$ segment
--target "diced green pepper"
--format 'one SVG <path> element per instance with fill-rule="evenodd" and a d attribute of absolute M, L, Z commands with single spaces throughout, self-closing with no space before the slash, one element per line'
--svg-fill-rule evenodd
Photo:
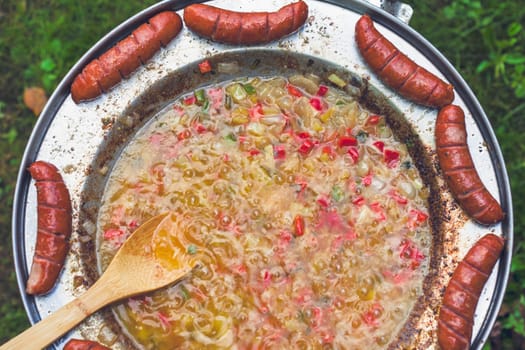
<path fill-rule="evenodd" d="M 251 84 L 244 84 L 243 87 L 245 91 L 246 91 L 248 95 L 251 95 L 256 94 L 256 90 L 255 89 Z"/>
<path fill-rule="evenodd" d="M 199 89 L 194 92 L 194 95 L 196 99 L 196 104 L 200 106 L 203 106 L 207 99 L 206 98 L 205 92 L 203 89 Z"/>

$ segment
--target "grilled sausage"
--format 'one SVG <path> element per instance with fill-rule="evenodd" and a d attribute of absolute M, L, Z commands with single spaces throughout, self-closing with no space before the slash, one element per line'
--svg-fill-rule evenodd
<path fill-rule="evenodd" d="M 180 17 L 177 13 L 170 11 L 166 11 L 158 14 L 151 18 L 148 23 L 144 23 L 135 30 L 127 37 L 119 42 L 99 57 L 90 62 L 74 80 L 71 87 L 71 92 L 73 100 L 77 103 L 82 101 L 94 99 L 120 82 L 123 78 L 127 78 L 130 74 L 154 55 L 159 50 L 161 46 L 166 46 L 180 31 L 182 27 L 182 22 Z"/>
<path fill-rule="evenodd" d="M 440 110 L 436 121 L 435 136 L 438 157 L 440 166 L 453 195 L 467 214 L 480 223 L 487 225 L 497 223 L 503 219 L 504 213 L 499 204 L 484 186 L 474 166 L 467 144 L 467 137 L 464 112 L 459 106 L 453 105 L 449 105 L 444 107 Z"/>
<path fill-rule="evenodd" d="M 295 31 L 305 23 L 308 15 L 308 7 L 304 1 L 300 1 L 287 5 L 274 12 L 262 12 L 244 13 L 226 10 L 203 4 L 193 4 L 184 8 L 184 21 L 187 27 L 199 35 L 214 41 L 237 45 L 250 45 L 266 43 L 279 39 Z"/>
<path fill-rule="evenodd" d="M 504 239 L 493 234 L 487 234 L 480 239 L 469 251 L 454 272 L 448 285 L 445 291 L 438 321 L 438 342 L 443 350 L 464 350 L 469 349 L 472 332 L 474 314 L 478 301 L 480 295 L 486 282 L 502 252 L 504 245 Z"/>
<path fill-rule="evenodd" d="M 26 287 L 26 293 L 36 295 L 45 294 L 53 287 L 62 268 L 68 249 L 68 241 L 71 234 L 71 206 L 70 195 L 58 170 L 54 165 L 41 161 L 37 161 L 29 166 L 28 170 L 35 181 L 37 193 L 37 238 L 34 256 Z"/>
<path fill-rule="evenodd" d="M 408 99 L 419 104 L 431 107 L 440 107 L 451 103 L 454 98 L 453 86 L 447 83 L 417 64 L 400 51 L 374 27 L 373 22 L 369 16 L 363 15 L 358 21 L 356 25 L 355 39 L 361 54 L 366 62 L 385 84 L 396 90 L 399 94 Z"/>
<path fill-rule="evenodd" d="M 64 350 L 111 350 L 111 349 L 98 343 L 94 341 L 85 340 L 71 339 L 65 345 L 63 349 Z"/>

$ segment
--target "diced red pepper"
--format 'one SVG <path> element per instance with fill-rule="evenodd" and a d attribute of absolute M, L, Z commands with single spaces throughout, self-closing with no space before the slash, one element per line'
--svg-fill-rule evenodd
<path fill-rule="evenodd" d="M 352 136 L 341 136 L 338 141 L 338 146 L 341 147 L 357 146 L 357 139 Z"/>
<path fill-rule="evenodd" d="M 358 162 L 359 158 L 359 152 L 357 148 L 355 147 L 350 147 L 347 152 L 350 156 L 354 164 Z"/>
<path fill-rule="evenodd" d="M 382 221 L 386 220 L 386 216 L 384 210 L 379 202 L 375 202 L 371 204 L 370 203 L 370 208 L 376 215 L 376 219 L 380 221 Z"/>
<path fill-rule="evenodd" d="M 330 205 L 330 200 L 328 196 L 323 194 L 322 194 L 317 198 L 317 202 L 321 207 L 326 208 Z"/>
<path fill-rule="evenodd" d="M 322 103 L 320 99 L 315 97 L 312 97 L 309 102 L 312 107 L 316 110 L 318 111 L 322 111 L 323 107 Z"/>
<path fill-rule="evenodd" d="M 193 95 L 185 97 L 183 101 L 184 105 L 191 105 L 195 104 L 196 100 L 195 96 Z"/>
<path fill-rule="evenodd" d="M 428 215 L 425 213 L 419 210 L 415 209 L 410 209 L 409 214 L 408 222 L 407 224 L 408 228 L 412 229 L 418 226 L 424 222 L 428 219 Z"/>
<path fill-rule="evenodd" d="M 264 116 L 264 112 L 261 103 L 258 103 L 249 109 L 249 115 L 251 119 L 256 121 L 260 119 L 260 118 Z"/>
<path fill-rule="evenodd" d="M 284 145 L 274 145 L 273 148 L 274 159 L 278 160 L 282 160 L 285 159 L 286 153 Z"/>
<path fill-rule="evenodd" d="M 191 136 L 191 132 L 187 129 L 185 129 L 177 134 L 177 139 L 180 141 L 187 139 Z"/>
<path fill-rule="evenodd" d="M 177 105 L 174 105 L 173 110 L 174 108 L 174 112 L 175 110 L 179 116 L 182 116 L 184 114 L 184 110 L 181 106 Z"/>
<path fill-rule="evenodd" d="M 305 232 L 305 224 L 304 219 L 302 216 L 298 215 L 294 218 L 293 224 L 295 236 L 303 236 Z"/>
<path fill-rule="evenodd" d="M 373 179 L 373 175 L 371 174 L 369 174 L 365 176 L 362 179 L 362 183 L 364 186 L 368 186 L 371 185 Z"/>
<path fill-rule="evenodd" d="M 384 148 L 384 142 L 380 141 L 377 141 L 373 142 L 373 145 L 381 152 L 383 152 Z"/>
<path fill-rule="evenodd" d="M 310 141 L 312 140 L 305 139 L 300 146 L 298 150 L 301 154 L 306 155 L 310 153 L 314 146 L 314 142 Z"/>
<path fill-rule="evenodd" d="M 381 117 L 377 115 L 371 115 L 367 120 L 366 124 L 369 125 L 377 125 L 381 119 Z"/>
<path fill-rule="evenodd" d="M 355 205 L 361 206 L 362 205 L 366 202 L 365 201 L 364 197 L 360 195 L 361 196 L 358 196 L 352 200 L 352 203 Z"/>
<path fill-rule="evenodd" d="M 294 86 L 290 84 L 287 84 L 287 89 L 290 95 L 297 97 L 299 97 L 303 96 L 303 93 L 298 89 Z"/>
<path fill-rule="evenodd" d="M 423 261 L 425 257 L 418 248 L 411 240 L 407 239 L 403 239 L 400 245 L 400 258 L 410 260 L 410 266 L 412 270 L 413 270 L 420 266 L 421 262 Z"/>
<path fill-rule="evenodd" d="M 328 91 L 328 87 L 324 85 L 320 85 L 318 91 L 317 90 L 317 95 L 322 97 L 325 96 Z"/>
<path fill-rule="evenodd" d="M 381 315 L 383 312 L 383 307 L 379 304 L 381 303 L 375 302 L 362 316 L 363 322 L 369 326 L 374 327 L 380 326 L 379 325 L 379 319 Z"/>
<path fill-rule="evenodd" d="M 304 139 L 310 138 L 311 135 L 308 132 L 302 131 L 297 133 L 296 134 L 299 138 Z"/>
<path fill-rule="evenodd" d="M 139 226 L 138 222 L 135 220 L 131 220 L 128 224 L 129 229 L 133 231 L 134 230 Z"/>
<path fill-rule="evenodd" d="M 397 166 L 399 162 L 400 155 L 398 151 L 388 149 L 384 149 L 384 159 L 386 163 L 389 168 L 393 168 Z"/>
<path fill-rule="evenodd" d="M 108 240 L 119 238 L 124 235 L 124 231 L 120 229 L 111 228 L 111 229 L 106 230 L 104 234 L 104 238 Z"/>
<path fill-rule="evenodd" d="M 198 64 L 199 68 L 201 74 L 204 74 L 210 72 L 212 69 L 211 65 L 209 61 L 210 60 L 204 60 L 204 61 Z"/>
<path fill-rule="evenodd" d="M 261 153 L 260 150 L 256 149 L 257 148 L 253 148 L 251 149 L 247 152 L 251 155 L 249 156 L 255 156 L 260 154 Z"/>
<path fill-rule="evenodd" d="M 327 155 L 329 158 L 329 159 L 333 160 L 334 159 L 336 154 L 335 153 L 331 146 L 324 146 L 322 149 L 322 153 Z"/>
<path fill-rule="evenodd" d="M 207 129 L 203 124 L 199 123 L 195 123 L 193 126 L 196 132 L 199 134 L 205 133 L 207 130 Z"/>
<path fill-rule="evenodd" d="M 395 200 L 398 204 L 404 205 L 408 203 L 408 199 L 400 195 L 398 192 L 394 190 L 390 190 L 389 193 L 390 197 Z"/>

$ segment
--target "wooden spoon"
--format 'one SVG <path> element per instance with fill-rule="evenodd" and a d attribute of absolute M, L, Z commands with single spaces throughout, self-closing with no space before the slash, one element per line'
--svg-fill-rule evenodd
<path fill-rule="evenodd" d="M 177 281 L 189 273 L 193 267 L 185 254 L 178 254 L 174 265 L 156 256 L 153 245 L 155 230 L 170 213 L 165 213 L 152 218 L 139 227 L 125 242 L 116 254 L 106 270 L 94 284 L 82 295 L 59 309 L 0 347 L 0 350 L 14 349 L 42 349 L 78 324 L 87 317 L 101 308 L 118 300 L 162 288 Z"/>

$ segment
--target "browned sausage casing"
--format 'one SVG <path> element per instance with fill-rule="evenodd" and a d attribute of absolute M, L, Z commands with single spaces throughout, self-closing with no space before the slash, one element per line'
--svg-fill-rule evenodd
<path fill-rule="evenodd" d="M 65 345 L 63 350 L 111 350 L 111 349 L 98 343 L 94 341 L 85 340 L 71 339 Z"/>
<path fill-rule="evenodd" d="M 435 136 L 438 157 L 440 166 L 453 195 L 467 214 L 480 223 L 488 225 L 496 223 L 502 220 L 504 216 L 503 210 L 495 199 L 488 191 L 483 184 L 474 166 L 467 144 L 467 137 L 464 112 L 459 106 L 453 105 L 449 105 L 444 107 L 440 110 L 436 121 Z"/>
<path fill-rule="evenodd" d="M 355 36 L 358 47 L 363 57 L 366 62 L 385 84 L 396 90 L 399 94 L 408 99 L 419 104 L 432 107 L 440 107 L 451 103 L 454 99 L 454 95 L 453 86 L 447 83 L 417 64 L 400 51 L 374 27 L 373 22 L 369 16 L 364 15 L 357 21 Z"/>
<path fill-rule="evenodd" d="M 299 1 L 283 7 L 276 12 L 260 12 L 244 13 L 226 10 L 208 5 L 200 4 L 193 4 L 184 8 L 184 21 L 187 27 L 199 35 L 214 41 L 237 45 L 250 45 L 266 43 L 276 40 L 289 34 L 295 31 L 304 24 L 308 16 L 308 7 L 304 1 Z"/>
<path fill-rule="evenodd" d="M 455 270 L 445 291 L 438 321 L 438 342 L 443 350 L 469 350 L 472 333 L 474 313 L 481 293 L 486 282 L 502 252 L 504 245 L 504 240 L 500 237 L 493 234 L 487 234 L 480 239 L 468 252 Z"/>
<path fill-rule="evenodd" d="M 37 238 L 34 256 L 26 287 L 27 294 L 39 295 L 47 293 L 54 285 L 63 266 L 68 249 L 68 241 L 71 234 L 71 206 L 70 195 L 58 170 L 54 165 L 41 161 L 37 161 L 30 165 L 28 169 L 35 182 L 37 193 Z"/>
<path fill-rule="evenodd" d="M 148 23 L 144 23 L 135 30 L 127 37 L 119 42 L 99 57 L 90 62 L 75 79 L 72 84 L 71 89 L 72 97 L 76 104 L 82 101 L 94 99 L 114 86 L 119 83 L 122 79 L 127 77 L 142 64 L 148 60 L 159 50 L 161 46 L 166 46 L 180 31 L 182 27 L 182 22 L 180 16 L 176 13 L 172 11 L 166 11 L 153 16 Z"/>

